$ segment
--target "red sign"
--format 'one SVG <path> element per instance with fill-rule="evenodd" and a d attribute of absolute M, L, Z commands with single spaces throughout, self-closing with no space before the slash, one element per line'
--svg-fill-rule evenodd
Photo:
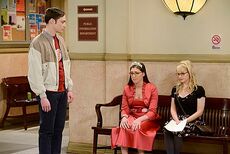
<path fill-rule="evenodd" d="M 98 17 L 78 17 L 78 40 L 81 41 L 98 41 Z"/>
<path fill-rule="evenodd" d="M 221 37 L 218 35 L 214 35 L 212 38 L 212 42 L 214 45 L 218 45 L 221 41 Z"/>
<path fill-rule="evenodd" d="M 12 41 L 12 26 L 10 25 L 3 25 L 3 40 L 6 41 Z"/>
<path fill-rule="evenodd" d="M 98 6 L 94 5 L 88 5 L 86 6 L 78 6 L 78 14 L 89 14 L 98 13 Z"/>

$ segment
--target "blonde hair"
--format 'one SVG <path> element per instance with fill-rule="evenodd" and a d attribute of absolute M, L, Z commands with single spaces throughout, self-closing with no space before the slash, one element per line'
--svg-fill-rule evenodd
<path fill-rule="evenodd" d="M 188 74 L 189 74 L 189 90 L 193 91 L 197 89 L 197 81 L 195 75 L 194 71 L 193 73 L 193 68 L 192 64 L 190 60 L 185 60 L 181 61 L 177 66 L 177 70 L 179 68 L 184 68 L 186 69 Z M 178 82 L 176 86 L 176 92 L 178 93 L 179 91 L 182 87 L 182 83 Z"/>

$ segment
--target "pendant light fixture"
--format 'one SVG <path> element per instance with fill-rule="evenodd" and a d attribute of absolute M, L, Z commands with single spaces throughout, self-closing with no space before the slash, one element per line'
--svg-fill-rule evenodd
<path fill-rule="evenodd" d="M 177 15 L 181 15 L 184 19 L 185 21 L 185 19 L 188 15 L 192 15 L 196 13 L 203 7 L 207 0 L 162 0 L 167 7 L 173 12 Z"/>

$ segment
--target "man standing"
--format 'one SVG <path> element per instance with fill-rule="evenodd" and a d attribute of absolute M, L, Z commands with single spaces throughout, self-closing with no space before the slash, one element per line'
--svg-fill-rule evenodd
<path fill-rule="evenodd" d="M 66 25 L 65 13 L 61 10 L 57 8 L 52 7 L 47 9 L 45 16 L 46 27 L 44 31 L 36 37 L 33 40 L 30 45 L 28 60 L 29 62 L 28 79 L 32 90 L 38 97 L 40 101 L 40 105 L 39 109 L 40 117 L 39 142 L 39 154 L 61 154 L 62 133 L 64 128 L 65 123 L 67 102 L 73 102 L 73 96 L 72 89 L 73 85 L 72 81 L 70 77 L 70 59 L 68 55 L 67 50 L 63 38 L 57 34 L 63 32 Z"/>

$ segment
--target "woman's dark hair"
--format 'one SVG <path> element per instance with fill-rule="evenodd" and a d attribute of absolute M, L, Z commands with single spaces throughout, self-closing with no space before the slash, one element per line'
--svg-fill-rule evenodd
<path fill-rule="evenodd" d="M 47 25 L 50 19 L 54 19 L 56 21 L 60 18 L 64 16 L 65 14 L 63 11 L 55 7 L 50 7 L 52 8 L 48 8 L 46 9 L 45 18 L 45 22 Z"/>
<path fill-rule="evenodd" d="M 145 83 L 150 83 L 147 76 L 146 68 L 144 64 L 140 62 L 133 62 L 130 67 L 130 71 L 129 69 L 130 72 L 132 68 L 136 68 L 140 70 L 141 72 L 145 73 L 145 77 L 144 75 L 143 80 Z M 134 84 L 131 78 L 131 74 L 129 78 L 128 85 L 130 86 Z"/>

